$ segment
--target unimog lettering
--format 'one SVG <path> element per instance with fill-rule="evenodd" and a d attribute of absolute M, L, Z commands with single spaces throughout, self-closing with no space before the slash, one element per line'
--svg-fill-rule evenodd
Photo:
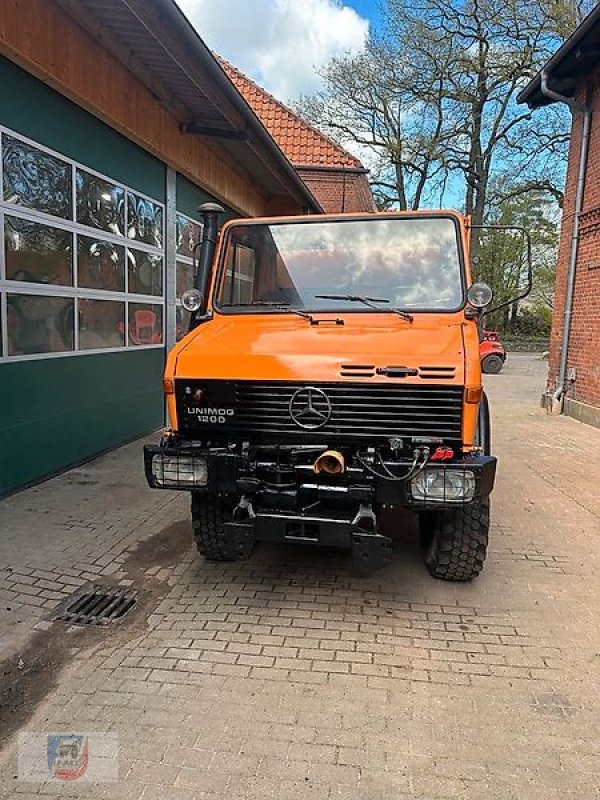
<path fill-rule="evenodd" d="M 210 424 L 223 424 L 227 422 L 227 418 L 235 416 L 235 410 L 231 408 L 220 408 L 204 407 L 200 408 L 194 407 L 187 407 L 186 412 L 187 414 L 195 417 L 199 423 Z"/>

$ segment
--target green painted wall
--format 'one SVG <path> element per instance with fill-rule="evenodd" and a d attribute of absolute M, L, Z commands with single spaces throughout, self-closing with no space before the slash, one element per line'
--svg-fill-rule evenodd
<path fill-rule="evenodd" d="M 200 188 L 178 173 L 176 180 L 176 201 L 177 211 L 188 216 L 199 220 L 198 208 L 202 203 L 209 202 L 220 202 Z M 226 212 L 222 219 L 223 222 L 240 216 L 240 215 L 228 207 L 224 205 Z"/>
<path fill-rule="evenodd" d="M 105 175 L 164 202 L 166 181 L 166 169 L 164 164 L 95 117 L 26 72 L 4 57 L 0 56 L 0 123 Z"/>
<path fill-rule="evenodd" d="M 161 385 L 164 363 L 164 349 L 133 350 L 95 355 L 78 355 L 0 364 L 0 496 L 145 433 L 163 424 L 164 411 Z M 0 56 L 0 124 L 15 131 L 115 180 L 164 202 L 166 187 L 166 168 L 164 164 L 98 119 L 33 77 L 4 57 Z M 199 204 L 215 199 L 182 176 L 177 175 L 177 210 L 196 219 Z M 228 207 L 224 220 L 239 216 Z"/>
<path fill-rule="evenodd" d="M 50 474 L 160 426 L 163 422 L 162 376 L 164 364 L 164 349 L 132 350 L 96 355 L 78 355 L 0 364 L 0 495 Z M 165 201 L 166 168 L 161 162 L 82 109 L 4 58 L 0 56 L 0 124 L 152 197 Z"/>
<path fill-rule="evenodd" d="M 45 476 L 160 426 L 163 420 L 163 403 L 161 387 L 164 353 L 160 349 L 85 356 L 75 356 L 2 364 L 0 371 L 0 495 Z"/>

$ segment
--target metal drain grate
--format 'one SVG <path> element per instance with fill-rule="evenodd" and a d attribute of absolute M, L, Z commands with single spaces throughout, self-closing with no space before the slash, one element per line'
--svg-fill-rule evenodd
<path fill-rule="evenodd" d="M 139 592 L 128 588 L 112 587 L 106 587 L 98 585 L 88 585 L 81 588 L 72 596 L 61 603 L 57 608 L 52 616 L 52 620 L 68 622 L 75 624 L 90 624 L 101 625 L 120 620 L 134 608 L 139 598 Z"/>

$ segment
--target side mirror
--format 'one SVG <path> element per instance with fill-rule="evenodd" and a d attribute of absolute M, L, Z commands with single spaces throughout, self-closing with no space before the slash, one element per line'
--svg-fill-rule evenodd
<path fill-rule="evenodd" d="M 517 294 L 512 298 L 482 312 L 482 316 L 491 314 L 524 298 L 531 292 L 533 285 L 533 261 L 531 237 L 527 229 L 521 226 L 511 225 L 470 225 L 470 230 L 514 231 L 518 233 L 524 237 L 525 243 L 525 258 L 527 270 L 525 286 L 516 290 Z M 482 286 L 486 284 L 473 284 L 472 289 L 476 286 Z"/>

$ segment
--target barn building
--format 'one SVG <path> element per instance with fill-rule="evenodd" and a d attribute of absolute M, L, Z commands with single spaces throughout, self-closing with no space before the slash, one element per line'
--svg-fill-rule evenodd
<path fill-rule="evenodd" d="M 0 242 L 0 496 L 160 427 L 164 419 L 161 380 L 166 351 L 185 330 L 186 321 L 178 299 L 192 279 L 192 247 L 202 233 L 196 209 L 209 199 L 224 204 L 228 217 L 315 213 L 323 211 L 315 186 L 301 175 L 172 0 L 12 0 L 0 4 Z"/>
<path fill-rule="evenodd" d="M 357 158 L 299 117 L 291 110 L 222 58 L 220 62 L 227 74 L 267 129 L 327 213 L 337 213 L 345 211 L 375 211 L 375 204 L 367 178 L 368 172 Z"/>

